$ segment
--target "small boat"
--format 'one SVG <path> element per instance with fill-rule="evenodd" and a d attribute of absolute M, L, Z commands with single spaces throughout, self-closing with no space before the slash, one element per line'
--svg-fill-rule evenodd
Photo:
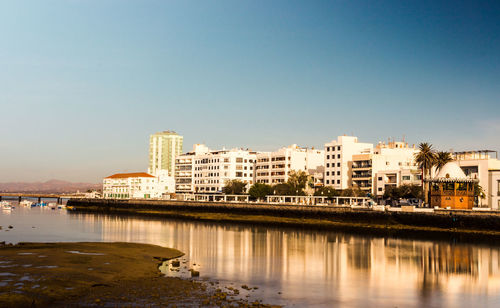
<path fill-rule="evenodd" d="M 47 205 L 47 203 L 43 202 L 38 202 L 40 203 L 36 203 L 35 206 L 40 207 L 46 207 Z"/>
<path fill-rule="evenodd" d="M 0 205 L 2 208 L 2 210 L 8 211 L 12 210 L 12 206 L 11 206 L 10 202 L 5 201 L 2 201 L 1 200 Z"/>
<path fill-rule="evenodd" d="M 57 203 L 48 203 L 48 207 L 54 210 L 57 209 Z"/>
<path fill-rule="evenodd" d="M 34 202 L 28 200 L 24 200 L 20 202 L 19 205 L 22 206 L 30 207 L 33 206 Z"/>

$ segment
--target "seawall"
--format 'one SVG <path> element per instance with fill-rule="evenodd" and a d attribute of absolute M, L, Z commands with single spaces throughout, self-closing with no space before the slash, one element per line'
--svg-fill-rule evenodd
<path fill-rule="evenodd" d="M 361 230 L 379 233 L 401 234 L 418 233 L 449 235 L 500 237 L 500 212 L 485 212 L 461 210 L 436 210 L 432 212 L 409 212 L 377 211 L 366 209 L 355 209 L 348 207 L 285 205 L 275 205 L 256 203 L 213 202 L 140 200 L 79 199 L 68 200 L 68 206 L 72 206 L 76 212 L 86 212 L 116 214 L 128 214 L 222 222 L 231 222 L 266 225 L 275 225 L 319 229 L 342 230 Z"/>

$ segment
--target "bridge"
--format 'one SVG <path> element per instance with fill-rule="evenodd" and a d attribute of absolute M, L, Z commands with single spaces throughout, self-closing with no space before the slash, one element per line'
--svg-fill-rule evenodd
<path fill-rule="evenodd" d="M 62 203 L 63 199 L 81 198 L 85 198 L 85 193 L 71 194 L 64 194 L 30 193 L 8 193 L 0 192 L 0 201 L 5 200 L 18 200 L 19 203 L 24 199 L 37 199 L 39 203 L 44 199 L 56 199 L 58 204 Z"/>

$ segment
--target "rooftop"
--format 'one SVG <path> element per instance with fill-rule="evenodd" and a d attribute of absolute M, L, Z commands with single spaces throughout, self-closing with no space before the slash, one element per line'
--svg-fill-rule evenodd
<path fill-rule="evenodd" d="M 141 177 L 146 177 L 153 178 L 155 177 L 145 172 L 137 172 L 135 173 L 120 173 L 114 174 L 105 178 L 106 179 L 117 179 L 124 178 Z"/>

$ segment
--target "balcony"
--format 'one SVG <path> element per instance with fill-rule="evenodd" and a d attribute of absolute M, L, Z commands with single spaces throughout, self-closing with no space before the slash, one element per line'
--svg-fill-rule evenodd
<path fill-rule="evenodd" d="M 370 163 L 353 163 L 352 167 L 353 169 L 368 168 L 372 168 L 372 164 Z"/>
<path fill-rule="evenodd" d="M 372 176 L 372 174 L 370 173 L 362 173 L 358 174 L 354 174 L 353 173 L 352 178 L 371 178 Z"/>

